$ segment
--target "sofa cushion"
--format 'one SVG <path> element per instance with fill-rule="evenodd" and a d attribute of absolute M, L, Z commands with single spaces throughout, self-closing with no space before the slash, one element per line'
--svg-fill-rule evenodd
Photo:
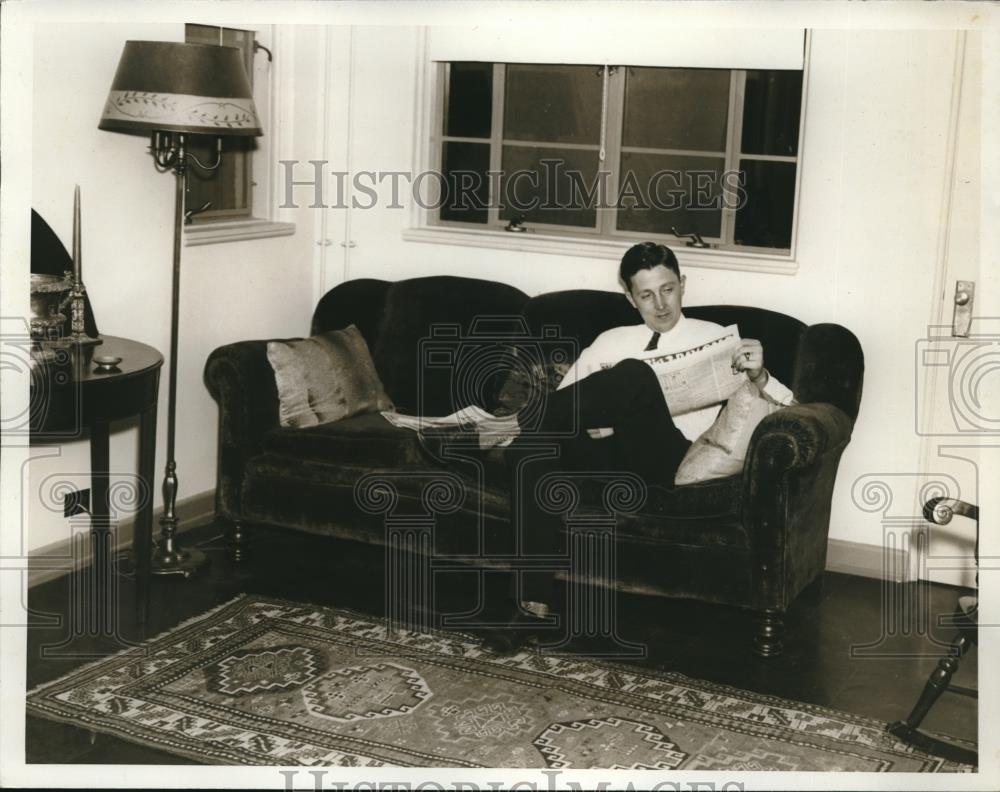
<path fill-rule="evenodd" d="M 675 475 L 675 482 L 678 486 L 735 475 L 741 472 L 753 432 L 764 417 L 780 409 L 782 405 L 760 392 L 754 384 L 747 381 L 731 396 L 711 427 L 700 435 L 686 453 Z"/>
<path fill-rule="evenodd" d="M 591 290 L 576 290 L 543 294 L 532 298 L 525 304 L 523 312 L 528 337 L 516 341 L 509 373 L 505 379 L 499 393 L 495 413 L 502 415 L 514 414 L 526 408 L 533 414 L 541 407 L 545 394 L 555 390 L 570 367 L 582 351 L 603 331 L 622 324 L 634 324 L 641 320 L 622 294 Z"/>
<path fill-rule="evenodd" d="M 550 357 L 541 360 L 538 355 L 530 355 L 525 347 L 513 350 L 510 369 L 499 392 L 494 413 L 499 416 L 515 415 L 525 409 L 526 413 L 522 418 L 539 415 L 544 406 L 546 395 L 556 390 L 559 384 L 572 364 L 572 358 L 559 356 L 554 360 Z"/>
<path fill-rule="evenodd" d="M 382 322 L 386 297 L 390 285 L 388 281 L 373 279 L 357 279 L 342 283 L 327 292 L 319 301 L 313 313 L 310 332 L 314 335 L 332 330 L 342 329 L 352 324 L 356 325 L 373 353 L 376 347 L 378 329 Z"/>
<path fill-rule="evenodd" d="M 393 405 L 386 394 L 376 373 L 367 345 L 357 328 L 352 325 L 343 330 L 332 331 L 305 339 L 289 341 L 270 341 L 267 346 L 268 359 L 273 368 L 279 397 L 279 420 L 283 427 L 306 427 L 359 414 L 392 409 Z"/>
<path fill-rule="evenodd" d="M 426 458 L 422 450 L 420 436 L 414 431 L 395 427 L 379 414 L 373 413 L 350 417 L 342 420 L 305 428 L 278 428 L 267 433 L 264 438 L 265 451 L 287 456 L 349 466 L 374 467 L 404 466 L 424 463 Z"/>
<path fill-rule="evenodd" d="M 383 315 L 373 356 L 377 370 L 398 411 L 405 414 L 431 416 L 449 415 L 462 407 L 477 404 L 492 412 L 506 372 L 494 365 L 493 350 L 509 342 L 510 337 L 521 332 L 521 310 L 528 297 L 511 286 L 490 281 L 443 276 L 405 280 L 391 284 L 387 291 Z"/>
<path fill-rule="evenodd" d="M 685 486 L 669 488 L 654 486 L 648 487 L 646 500 L 639 512 L 619 514 L 617 529 L 618 536 L 650 544 L 668 544 L 702 546 L 724 546 L 744 548 L 748 546 L 748 538 L 739 518 L 742 480 L 740 475 Z M 600 503 L 600 488 L 583 484 L 581 516 L 605 512 Z"/>
<path fill-rule="evenodd" d="M 641 318 L 622 293 L 593 290 L 568 290 L 539 295 L 533 298 L 525 305 L 524 314 L 531 332 L 535 337 L 543 337 L 546 326 L 558 328 L 559 337 L 573 340 L 578 347 L 573 359 L 601 333 L 614 327 L 641 323 Z M 546 343 L 546 350 L 555 350 L 559 347 L 553 343 Z"/>
<path fill-rule="evenodd" d="M 346 465 L 286 454 L 262 453 L 248 461 L 243 488 L 244 518 L 252 522 L 292 527 L 318 534 L 335 536 L 377 544 L 386 544 L 388 531 L 431 528 L 431 551 L 437 555 L 478 556 L 483 553 L 509 557 L 513 550 L 507 500 L 486 492 L 481 492 L 450 470 L 437 471 L 425 464 L 382 466 Z M 361 506 L 363 499 L 358 490 L 358 484 L 371 475 L 394 491 L 395 497 L 374 499 Z M 453 510 L 437 497 L 445 492 L 450 503 L 453 497 L 458 508 Z M 388 522 L 383 507 L 396 519 Z"/>

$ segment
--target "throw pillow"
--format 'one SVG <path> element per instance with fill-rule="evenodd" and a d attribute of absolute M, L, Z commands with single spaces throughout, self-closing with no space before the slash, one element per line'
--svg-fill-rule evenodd
<path fill-rule="evenodd" d="M 395 409 L 385 391 L 374 366 L 367 344 L 356 326 L 351 325 L 343 330 L 333 331 L 301 340 L 267 342 L 267 357 L 274 371 L 279 398 L 279 419 L 281 426 L 301 428 L 334 421 L 358 414 Z"/>
<path fill-rule="evenodd" d="M 783 407 L 759 391 L 749 380 L 732 395 L 711 427 L 694 442 L 685 455 L 675 477 L 675 484 L 679 486 L 733 475 L 742 471 L 744 462 L 754 430 L 763 418 Z"/>
<path fill-rule="evenodd" d="M 555 391 L 572 364 L 568 361 L 554 361 L 548 358 L 544 362 L 532 361 L 519 365 L 513 364 L 497 398 L 497 407 L 493 413 L 498 416 L 506 416 L 516 414 L 531 403 L 535 402 L 545 394 Z"/>

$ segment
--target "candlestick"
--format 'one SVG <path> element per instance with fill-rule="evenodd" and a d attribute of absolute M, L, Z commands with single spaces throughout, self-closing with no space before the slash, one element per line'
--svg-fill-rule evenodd
<path fill-rule="evenodd" d="M 85 317 L 86 291 L 82 279 L 82 249 L 81 198 L 79 185 L 75 185 L 74 192 L 73 226 L 72 235 L 73 281 L 67 298 L 70 308 L 70 332 L 68 340 L 74 344 L 77 349 L 82 350 L 84 360 L 88 361 L 93 351 L 93 346 L 102 343 L 101 337 L 93 338 L 87 335 Z"/>
<path fill-rule="evenodd" d="M 74 195 L 73 238 L 72 242 L 74 285 L 77 289 L 80 287 L 82 279 L 81 274 L 81 233 L 80 210 L 80 189 L 79 185 L 75 185 Z"/>

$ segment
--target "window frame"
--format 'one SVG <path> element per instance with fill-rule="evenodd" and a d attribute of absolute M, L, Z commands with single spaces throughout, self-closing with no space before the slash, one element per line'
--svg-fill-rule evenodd
<path fill-rule="evenodd" d="M 296 230 L 293 210 L 278 208 L 278 189 L 281 184 L 280 161 L 292 158 L 293 128 L 286 119 L 291 118 L 294 93 L 293 77 L 294 32 L 288 26 L 270 25 L 242 25 L 235 29 L 252 31 L 256 41 L 273 52 L 273 60 L 269 62 L 262 52 L 252 59 L 253 66 L 252 91 L 263 134 L 251 152 L 250 213 L 236 217 L 228 216 L 213 217 L 199 222 L 196 214 L 192 223 L 183 225 L 183 245 L 188 247 L 292 235 Z M 180 36 L 186 39 L 184 24 L 180 25 Z M 189 21 L 193 24 L 201 24 L 195 19 Z"/>
<path fill-rule="evenodd" d="M 807 29 L 805 36 L 797 152 L 795 156 L 741 154 L 743 88 L 746 70 L 730 70 L 731 76 L 740 71 L 739 85 L 731 91 L 728 124 L 738 128 L 735 135 L 728 129 L 725 168 L 741 159 L 794 161 L 796 165 L 791 241 L 788 249 L 733 245 L 702 249 L 690 247 L 673 235 L 636 231 L 614 230 L 613 235 L 600 233 L 613 218 L 614 210 L 598 210 L 598 222 L 595 230 L 531 223 L 525 233 L 509 233 L 499 221 L 499 209 L 492 208 L 486 225 L 440 219 L 438 209 L 412 202 L 409 228 L 403 230 L 403 240 L 430 243 L 481 247 L 617 260 L 628 246 L 638 240 L 655 239 L 669 244 L 686 266 L 791 274 L 798 271 L 798 247 L 799 225 L 802 208 L 802 184 L 806 146 L 806 126 L 809 86 L 811 35 Z M 417 51 L 418 66 L 416 73 L 414 144 L 416 172 L 431 171 L 440 172 L 443 144 L 446 139 L 491 144 L 491 170 L 500 170 L 497 153 L 503 147 L 495 144 L 496 130 L 502 123 L 502 91 L 494 90 L 491 138 L 464 138 L 444 135 L 443 120 L 447 88 L 446 62 L 431 61 L 426 54 L 426 30 Z M 606 143 L 608 161 L 617 162 L 608 181 L 609 194 L 617 194 L 623 102 L 609 102 Z M 735 210 L 723 208 L 722 234 L 732 234 L 735 224 Z M 616 160 L 611 159 L 612 141 Z"/>

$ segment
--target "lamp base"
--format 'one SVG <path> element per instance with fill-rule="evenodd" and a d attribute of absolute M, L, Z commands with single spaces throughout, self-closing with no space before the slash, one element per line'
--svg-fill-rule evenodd
<path fill-rule="evenodd" d="M 150 571 L 152 575 L 181 575 L 185 578 L 189 578 L 203 566 L 207 564 L 209 560 L 205 553 L 195 548 L 186 549 L 172 548 L 160 545 L 156 547 L 153 554 Z"/>

